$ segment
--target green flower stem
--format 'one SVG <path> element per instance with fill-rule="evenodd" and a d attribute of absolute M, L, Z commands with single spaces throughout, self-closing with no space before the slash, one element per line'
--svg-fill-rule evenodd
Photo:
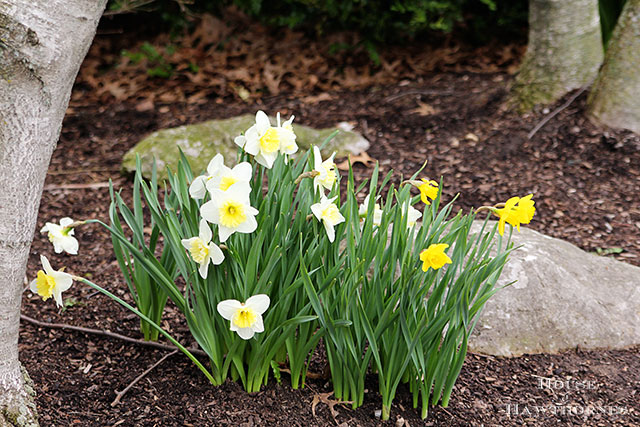
<path fill-rule="evenodd" d="M 215 385 L 216 382 L 209 372 L 191 352 L 190 352 L 167 332 L 149 318 L 143 314 L 138 310 L 120 298 L 96 284 L 84 278 L 76 276 L 72 276 L 74 280 L 86 284 L 107 296 L 120 304 L 134 313 L 149 324 L 156 329 L 163 335 L 181 351 L 200 369 L 211 383 Z"/>

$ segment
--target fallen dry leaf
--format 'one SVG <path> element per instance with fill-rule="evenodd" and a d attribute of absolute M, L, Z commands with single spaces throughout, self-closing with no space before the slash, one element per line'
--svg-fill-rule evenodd
<path fill-rule="evenodd" d="M 332 400 L 329 398 L 334 392 L 329 392 L 327 393 L 323 393 L 315 394 L 313 398 L 312 405 L 312 413 L 315 417 L 316 415 L 315 409 L 318 403 L 325 403 L 329 407 L 331 414 L 334 419 L 337 417 L 338 413 L 334 407 L 337 405 L 352 404 L 352 401 L 346 401 Z"/>
<path fill-rule="evenodd" d="M 419 106 L 409 111 L 412 113 L 419 114 L 417 115 L 424 116 L 428 116 L 436 113 L 437 111 L 435 108 L 428 104 L 418 101 Z"/>
<path fill-rule="evenodd" d="M 351 162 L 351 165 L 355 165 L 357 162 L 362 163 L 366 168 L 371 163 L 375 162 L 375 159 L 371 158 L 365 150 L 361 154 L 353 156 L 349 155 L 349 158 L 337 165 L 338 169 L 343 170 L 349 170 L 349 162 Z"/>

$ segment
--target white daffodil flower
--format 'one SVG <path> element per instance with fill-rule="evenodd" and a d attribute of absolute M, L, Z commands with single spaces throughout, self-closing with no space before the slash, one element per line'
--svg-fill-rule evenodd
<path fill-rule="evenodd" d="M 382 216 L 383 212 L 381 208 L 379 203 L 374 203 L 373 220 L 373 225 L 380 226 L 382 220 Z M 368 214 L 367 210 L 369 205 L 369 195 L 367 195 L 361 205 L 359 205 L 359 215 L 362 222 L 366 218 Z M 379 195 L 376 199 L 376 202 L 380 197 Z"/>
<path fill-rule="evenodd" d="M 35 293 L 41 296 L 43 300 L 46 300 L 53 296 L 57 306 L 61 307 L 63 306 L 62 293 L 70 288 L 72 284 L 72 276 L 69 274 L 62 271 L 57 271 L 53 270 L 46 256 L 40 255 L 40 259 L 44 270 L 39 270 L 37 274 L 37 278 L 30 283 L 30 290 Z"/>
<path fill-rule="evenodd" d="M 268 308 L 270 303 L 269 297 L 264 294 L 259 294 L 251 297 L 244 303 L 232 299 L 221 301 L 217 306 L 217 310 L 223 318 L 230 321 L 230 330 L 237 333 L 242 339 L 247 340 L 251 339 L 255 333 L 259 333 L 264 331 L 264 327 L 262 315 Z"/>
<path fill-rule="evenodd" d="M 218 265 L 222 263 L 225 257 L 222 251 L 215 243 L 211 242 L 212 234 L 210 227 L 205 219 L 201 219 L 199 226 L 199 236 L 181 240 L 182 244 L 189 252 L 193 260 L 200 265 L 199 269 L 199 273 L 203 280 L 207 278 L 209 264 L 212 263 Z"/>
<path fill-rule="evenodd" d="M 252 126 L 242 135 L 235 138 L 234 142 L 248 153 L 255 156 L 255 160 L 260 164 L 270 169 L 276 159 L 281 143 L 280 139 L 281 135 L 277 128 L 271 126 L 268 116 L 262 111 L 256 112 L 256 124 Z"/>
<path fill-rule="evenodd" d="M 414 208 L 406 202 L 401 206 L 403 218 L 406 214 L 407 222 L 407 228 L 414 227 L 418 219 L 422 218 L 422 213 L 418 210 Z"/>
<path fill-rule="evenodd" d="M 54 223 L 47 222 L 41 230 L 42 233 L 47 232 L 49 240 L 53 245 L 56 253 L 60 253 L 64 251 L 70 254 L 76 255 L 78 250 L 79 244 L 75 237 L 73 237 L 74 233 L 74 229 L 69 227 L 74 221 L 69 216 L 61 219 L 59 225 Z"/>
<path fill-rule="evenodd" d="M 337 178 L 336 170 L 336 166 L 334 162 L 335 152 L 326 160 L 322 161 L 321 153 L 318 147 L 314 146 L 313 148 L 314 152 L 314 170 L 319 173 L 313 180 L 315 188 L 324 193 L 323 187 L 324 189 L 331 190 Z"/>
<path fill-rule="evenodd" d="M 322 222 L 328 236 L 330 242 L 334 243 L 335 237 L 335 233 L 334 226 L 345 221 L 345 219 L 340 212 L 337 206 L 332 202 L 338 197 L 336 196 L 331 199 L 328 199 L 323 195 L 320 202 L 311 206 L 312 213 L 318 220 Z"/>
<path fill-rule="evenodd" d="M 281 124 L 280 123 L 280 112 L 277 115 L 277 126 L 276 128 L 279 134 L 280 144 L 279 149 L 281 153 L 288 155 L 294 154 L 298 150 L 298 146 L 296 142 L 296 136 L 293 129 L 292 123 L 295 116 L 292 115 L 288 120 Z"/>
<path fill-rule="evenodd" d="M 232 185 L 238 182 L 243 182 L 250 185 L 250 183 L 252 176 L 252 167 L 250 163 L 246 162 L 242 162 L 233 167 L 232 169 L 223 164 L 219 168 L 216 174 L 206 181 L 206 188 L 210 193 L 214 190 L 217 189 L 225 191 Z"/>
<path fill-rule="evenodd" d="M 251 206 L 249 198 L 251 189 L 248 183 L 244 182 L 238 182 L 233 184 L 225 191 L 218 189 L 213 189 L 211 192 L 212 199 L 201 206 L 200 211 L 201 216 L 209 222 L 218 225 L 219 235 L 220 242 L 225 242 L 230 235 L 236 232 L 245 233 L 252 233 L 257 227 L 257 222 L 254 216 L 258 214 L 258 210 Z"/>
<path fill-rule="evenodd" d="M 196 177 L 191 184 L 189 188 L 189 193 L 192 198 L 197 199 L 203 199 L 206 194 L 206 185 L 208 181 L 214 179 L 220 174 L 222 167 L 226 167 L 224 164 L 224 159 L 222 154 L 216 154 L 209 163 L 207 167 L 207 174 Z"/>

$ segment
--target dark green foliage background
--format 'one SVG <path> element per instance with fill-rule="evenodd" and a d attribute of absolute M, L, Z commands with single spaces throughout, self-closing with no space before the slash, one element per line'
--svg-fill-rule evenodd
<path fill-rule="evenodd" d="M 337 31 L 353 31 L 359 34 L 367 47 L 382 43 L 399 43 L 417 39 L 433 39 L 456 30 L 458 35 L 469 42 L 480 45 L 494 39 L 521 41 L 526 37 L 528 2 L 523 0 L 303 0 L 110 0 L 107 9 L 112 13 L 146 13 L 168 30 L 179 31 L 189 26 L 189 15 L 205 12 L 219 15 L 224 8 L 233 4 L 248 15 L 265 24 L 275 27 L 287 27 L 303 31 L 312 35 L 320 35 Z M 626 0 L 599 0 L 603 45 L 606 46 Z"/>
<path fill-rule="evenodd" d="M 396 43 L 414 39 L 425 39 L 458 30 L 471 42 L 483 43 L 494 37 L 517 37 L 521 39 L 526 36 L 527 16 L 527 0 L 393 0 L 389 1 L 373 0 L 196 0 L 192 1 L 178 0 L 110 0 L 108 8 L 111 12 L 152 12 L 155 17 L 174 29 L 185 27 L 189 13 L 208 12 L 218 14 L 224 7 L 234 4 L 245 13 L 261 22 L 274 27 L 286 27 L 302 30 L 313 35 L 324 34 L 336 31 L 355 31 L 367 42 L 382 43 Z"/>

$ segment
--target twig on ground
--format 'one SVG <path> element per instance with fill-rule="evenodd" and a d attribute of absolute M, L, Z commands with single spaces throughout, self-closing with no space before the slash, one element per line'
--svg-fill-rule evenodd
<path fill-rule="evenodd" d="M 85 174 L 89 173 L 110 172 L 118 172 L 120 169 L 110 168 L 94 168 L 92 169 L 85 169 L 63 170 L 56 170 L 48 171 L 46 175 L 68 175 Z"/>
<path fill-rule="evenodd" d="M 97 183 L 79 184 L 66 184 L 56 185 L 52 184 L 44 187 L 43 191 L 68 190 L 91 189 L 109 188 L 109 182 L 99 182 Z"/>
<path fill-rule="evenodd" d="M 451 95 L 455 92 L 450 91 L 440 90 L 409 90 L 411 91 L 402 92 L 398 94 L 388 96 L 383 100 L 387 103 L 405 96 L 412 95 Z"/>
<path fill-rule="evenodd" d="M 166 354 L 149 368 L 140 375 L 133 380 L 126 388 L 121 391 L 116 393 L 116 397 L 112 403 L 111 402 L 111 407 L 118 405 L 121 399 L 136 383 L 149 373 L 155 368 L 168 358 L 177 353 L 179 351 L 176 349 L 170 353 Z"/>
<path fill-rule="evenodd" d="M 107 331 L 81 327 L 65 324 L 52 323 L 42 322 L 22 314 L 20 319 L 36 325 L 52 329 L 65 329 L 85 333 L 92 334 L 114 338 L 138 345 L 147 346 L 165 350 L 176 350 L 175 346 L 150 341 L 146 341 Z M 199 349 L 193 348 L 188 348 L 189 352 L 199 355 L 206 356 L 205 352 Z"/>
<path fill-rule="evenodd" d="M 588 88 L 587 84 L 579 89 L 576 93 L 569 98 L 565 103 L 549 114 L 544 118 L 531 130 L 527 136 L 529 140 L 548 122 L 559 113 L 568 107 L 578 97 Z"/>

